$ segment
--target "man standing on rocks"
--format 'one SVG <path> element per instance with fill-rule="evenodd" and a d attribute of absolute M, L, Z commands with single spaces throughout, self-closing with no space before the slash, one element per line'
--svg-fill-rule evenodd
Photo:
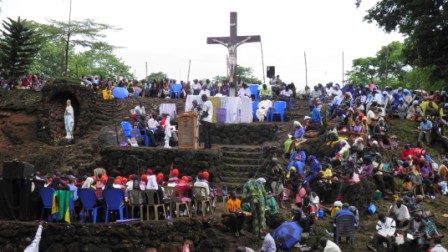
<path fill-rule="evenodd" d="M 202 136 L 204 140 L 204 148 L 207 149 L 211 149 L 211 133 L 210 135 L 211 126 L 213 115 L 213 105 L 211 101 L 208 98 L 206 94 L 202 94 L 201 98 L 203 102 L 202 107 L 202 111 L 200 117 L 200 122 L 202 126 Z"/>

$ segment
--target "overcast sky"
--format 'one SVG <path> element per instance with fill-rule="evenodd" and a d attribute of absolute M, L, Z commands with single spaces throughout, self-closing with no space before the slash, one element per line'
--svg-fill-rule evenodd
<path fill-rule="evenodd" d="M 318 83 L 342 82 L 342 53 L 344 52 L 344 71 L 350 70 L 354 58 L 373 56 L 381 47 L 393 41 L 404 41 L 400 34 L 386 34 L 374 24 L 369 24 L 362 20 L 366 10 L 375 4 L 376 0 L 363 0 L 361 8 L 357 9 L 354 4 L 355 0 L 286 0 L 279 1 L 261 0 L 228 0 L 224 1 L 204 0 L 81 0 L 72 0 L 71 20 L 83 20 L 89 18 L 121 28 L 120 31 L 107 33 L 106 41 L 113 45 L 123 47 L 114 53 L 131 67 L 133 73 L 140 79 L 145 77 L 145 61 L 148 66 L 148 73 L 160 71 L 175 79 L 187 80 L 189 65 L 191 59 L 190 79 L 212 78 L 217 75 L 226 75 L 226 61 L 227 49 L 221 45 L 206 45 L 206 38 L 210 36 L 229 36 L 230 11 L 238 12 L 238 35 L 260 35 L 263 43 L 249 43 L 238 46 L 238 64 L 245 67 L 251 67 L 256 77 L 263 80 L 262 53 L 261 46 L 263 50 L 265 72 L 267 66 L 275 66 L 277 74 L 287 83 L 293 82 L 300 88 L 305 87 L 305 75 L 304 52 L 306 52 L 308 68 L 308 84 L 312 86 Z M 70 0 L 3 0 L 0 4 L 2 21 L 7 17 L 15 19 L 19 16 L 24 19 L 45 23 L 50 19 L 61 21 L 68 21 Z"/>

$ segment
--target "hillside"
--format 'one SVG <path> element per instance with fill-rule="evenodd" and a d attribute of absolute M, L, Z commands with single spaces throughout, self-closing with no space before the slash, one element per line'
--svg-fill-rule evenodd
<path fill-rule="evenodd" d="M 62 135 L 50 136 L 48 128 L 43 127 L 42 115 L 49 112 L 42 110 L 52 106 L 43 104 L 48 100 L 40 93 L 21 90 L 5 91 L 0 89 L 0 171 L 3 162 L 15 159 L 29 162 L 35 165 L 36 169 L 44 173 L 56 170 L 81 169 L 88 170 L 96 165 L 101 158 L 101 144 L 99 136 L 104 128 L 116 124 L 124 118 L 129 117 L 129 109 L 134 107 L 141 102 L 146 106 L 148 112 L 156 112 L 159 104 L 167 100 L 150 98 L 131 98 L 123 100 L 109 101 L 103 101 L 94 95 L 84 98 L 95 101 L 91 107 L 94 112 L 95 120 L 85 128 L 81 136 L 77 138 L 74 144 L 66 146 Z M 274 123 L 278 126 L 277 136 L 273 141 L 264 144 L 277 147 L 277 151 L 281 151 L 287 134 L 293 132 L 292 120 L 303 121 L 303 117 L 309 113 L 305 101 L 294 101 L 292 112 L 287 112 L 288 121 L 284 123 Z M 362 213 L 361 226 L 356 233 L 356 245 L 342 245 L 343 251 L 366 251 L 366 244 L 373 232 L 377 216 L 371 216 Z M 388 119 L 391 134 L 397 135 L 400 141 L 400 148 L 403 144 L 415 142 L 417 137 L 416 123 L 404 120 Z M 425 206 L 433 211 L 435 215 L 435 222 L 440 232 L 445 234 L 448 230 L 448 219 L 441 216 L 448 212 L 448 197 L 439 195 L 433 200 L 429 199 L 425 200 Z M 437 162 L 445 152 L 440 144 L 436 143 L 428 149 L 428 152 Z M 318 236 L 325 235 L 324 229 L 332 230 L 327 219 L 317 221 L 315 228 Z M 374 202 L 380 212 L 385 212 L 392 202 L 388 200 L 380 200 Z M 184 100 L 175 100 L 179 112 L 183 110 Z M 292 216 L 290 210 L 281 210 L 286 220 Z M 395 152 L 387 151 L 385 156 L 389 157 Z M 222 213 L 224 209 L 218 209 L 217 216 Z M 448 244 L 448 238 L 444 238 L 444 244 Z M 240 238 L 241 243 L 245 243 L 244 238 Z M 57 101 L 67 99 L 62 97 Z M 287 160 L 280 158 L 286 164 Z M 57 102 L 50 101 L 50 105 Z M 86 102 L 80 99 L 79 103 Z M 255 248 L 260 244 L 254 244 Z"/>

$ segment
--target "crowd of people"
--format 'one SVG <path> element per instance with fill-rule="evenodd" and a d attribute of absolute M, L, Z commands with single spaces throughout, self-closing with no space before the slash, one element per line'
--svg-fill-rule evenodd
<path fill-rule="evenodd" d="M 40 74 L 28 74 L 26 75 L 14 82 L 9 81 L 5 79 L 1 79 L 0 82 L 0 88 L 7 90 L 20 89 L 39 91 L 44 87 L 47 82 L 47 80 L 44 74 Z M 1 69 L 0 72 L 2 71 Z"/>
<path fill-rule="evenodd" d="M 394 251 L 401 246 L 411 251 L 426 251 L 429 246 L 429 241 L 433 240 L 440 245 L 440 238 L 444 236 L 438 232 L 429 209 L 424 207 L 424 199 L 430 200 L 447 193 L 447 178 L 448 155 L 437 160 L 427 153 L 427 148 L 435 141 L 446 140 L 444 129 L 448 124 L 448 95 L 445 89 L 432 92 L 386 87 L 382 91 L 375 84 L 354 86 L 350 84 L 341 87 L 337 84 L 329 83 L 325 86 L 319 84 L 307 93 L 310 115 L 305 117 L 303 126 L 298 120 L 293 123 L 295 129 L 284 143 L 284 153 L 289 162 L 284 168 L 283 201 L 288 200 L 296 203 L 295 212 L 299 213 L 297 218 L 305 231 L 309 231 L 316 218 L 316 214 L 319 209 L 329 212 L 334 224 L 339 215 L 355 215 L 359 224 L 356 205 L 351 206 L 343 200 L 348 188 L 362 181 L 367 181 L 372 184 L 379 198 L 395 199 L 388 212 L 378 214 L 377 232 L 369 247 L 374 252 L 385 241 L 389 251 Z M 335 149 L 331 154 L 324 156 L 316 151 L 307 153 L 301 145 L 312 139 L 307 137 L 307 129 L 326 129 L 326 149 Z M 400 143 L 398 137 L 390 134 L 389 125 L 394 120 L 411 120 L 415 122 L 415 128 L 418 132 L 412 142 Z M 317 193 L 318 199 L 313 201 L 313 193 Z M 339 199 L 331 206 L 325 205 Z"/>
<path fill-rule="evenodd" d="M 159 198 L 159 202 L 163 202 L 167 204 L 167 212 L 175 210 L 170 208 L 171 188 L 178 189 L 175 197 L 181 199 L 183 203 L 189 203 L 189 209 L 181 209 L 179 213 L 172 213 L 176 216 L 186 216 L 188 212 L 193 211 L 194 206 L 193 202 L 195 198 L 193 191 L 193 187 L 203 187 L 207 195 L 201 195 L 210 198 L 210 203 L 207 207 L 208 211 L 212 207 L 216 207 L 216 200 L 217 190 L 209 184 L 209 172 L 205 170 L 198 173 L 196 177 L 181 175 L 179 169 L 171 167 L 170 172 L 166 175 L 159 170 L 153 170 L 149 168 L 140 174 L 130 174 L 127 176 L 119 176 L 113 177 L 106 174 L 106 170 L 102 168 L 96 168 L 93 176 L 85 175 L 80 177 L 76 172 L 70 171 L 65 174 L 57 173 L 41 176 L 38 171 L 34 179 L 33 190 L 39 190 L 38 185 L 52 188 L 56 191 L 61 190 L 66 190 L 71 192 L 72 208 L 73 206 L 71 219 L 77 220 L 81 220 L 85 214 L 81 212 L 82 206 L 81 200 L 78 193 L 79 189 L 90 189 L 94 191 L 97 198 L 97 205 L 100 206 L 106 202 L 102 201 L 103 190 L 115 188 L 123 190 L 124 194 L 123 204 L 132 205 L 130 198 L 132 190 L 156 190 Z M 102 216 L 105 214 L 100 214 L 97 216 Z M 41 183 L 36 182 L 41 180 Z"/>
<path fill-rule="evenodd" d="M 283 164 L 278 157 L 273 157 L 264 174 L 257 179 L 253 178 L 242 185 L 243 191 L 240 200 L 235 192 L 228 192 L 230 196 L 226 206 L 226 214 L 229 218 L 229 226 L 236 237 L 244 233 L 242 224 L 248 215 L 252 218 L 252 233 L 264 240 L 262 251 L 275 251 L 276 241 L 272 238 L 266 223 L 266 214 L 275 215 L 285 208 L 291 206 L 295 222 L 299 223 L 305 233 L 315 234 L 313 226 L 318 218 L 326 213 L 333 225 L 333 242 L 326 238 L 320 240 L 325 251 L 340 251 L 336 241 L 337 219 L 341 216 L 353 216 L 355 228 L 362 224 L 362 216 L 356 204 L 344 198 L 349 188 L 363 181 L 370 183 L 379 197 L 393 202 L 387 212 L 379 213 L 375 232 L 368 248 L 376 252 L 384 242 L 390 252 L 402 246 L 410 251 L 424 251 L 428 249 L 432 240 L 436 249 L 430 251 L 444 251 L 439 241 L 444 236 L 438 232 L 430 210 L 424 202 L 448 194 L 448 155 L 437 160 L 426 152 L 435 140 L 444 139 L 444 129 L 448 124 L 448 94 L 446 90 L 432 92 L 386 87 L 382 91 L 375 84 L 355 86 L 348 83 L 342 87 L 337 84 L 329 83 L 325 86 L 320 84 L 305 92 L 310 112 L 301 124 L 298 119 L 293 122 L 294 130 L 284 142 L 284 154 L 289 162 Z M 91 188 L 98 193 L 107 188 L 120 188 L 128 195 L 129 190 L 157 189 L 161 200 L 167 197 L 164 193 L 166 186 L 181 188 L 187 198 L 192 196 L 189 189 L 198 183 L 206 187 L 207 194 L 215 205 L 217 191 L 208 183 L 209 173 L 205 170 L 194 178 L 179 175 L 178 169 L 172 169 L 166 181 L 163 173 L 149 169 L 145 173 L 113 178 L 103 174 L 91 177 L 77 178 L 74 173 L 66 176 L 55 175 L 47 178 L 45 185 L 60 190 L 71 190 L 76 200 L 76 188 Z M 147 115 L 141 104 L 135 108 L 135 126 L 143 136 L 148 134 L 150 145 L 157 146 L 157 139 L 164 139 L 165 147 L 170 148 L 170 140 L 175 139 L 169 126 L 169 116 L 163 116 L 160 120 L 157 115 Z M 207 96 L 226 94 L 229 88 L 228 84 L 215 85 L 211 82 L 194 80 L 192 84 L 180 82 L 182 86 L 181 97 L 191 94 L 201 95 L 207 102 Z M 417 133 L 414 141 L 401 143 L 399 137 L 389 134 L 392 120 L 414 120 Z M 326 130 L 326 139 L 330 144 L 325 148 L 333 150 L 330 155 L 323 156 L 318 150 L 306 151 L 301 145 L 314 139 L 306 133 L 315 128 Z M 177 83 L 173 80 L 149 83 L 142 81 L 142 91 L 138 94 L 153 97 L 169 97 L 170 86 Z M 272 89 L 265 84 L 258 87 L 261 97 L 271 97 Z M 270 106 L 268 102 L 261 102 L 257 112 L 260 121 L 264 120 L 266 107 Z M 238 92 L 240 96 L 252 96 L 250 89 L 244 84 Z M 141 84 L 134 82 L 128 83 L 124 81 L 117 84 L 131 89 Z M 281 95 L 288 97 L 294 94 L 285 84 Z M 110 89 L 109 83 L 98 82 L 98 89 Z M 84 84 L 96 88 L 93 79 Z"/>

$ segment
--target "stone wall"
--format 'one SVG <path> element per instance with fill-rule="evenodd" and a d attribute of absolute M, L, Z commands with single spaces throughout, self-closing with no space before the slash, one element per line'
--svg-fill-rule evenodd
<path fill-rule="evenodd" d="M 180 169 L 182 175 L 195 175 L 201 170 L 206 169 L 216 174 L 216 168 L 219 164 L 219 157 L 217 152 L 206 150 L 170 149 L 172 150 L 160 148 L 144 148 L 122 147 L 110 147 L 105 149 L 101 153 L 101 158 L 100 165 L 108 169 L 108 173 L 113 176 L 136 173 L 142 173 L 148 168 L 155 170 L 159 170 L 166 174 L 169 173 L 171 162 L 173 162 L 174 167 Z"/>
<path fill-rule="evenodd" d="M 277 129 L 276 123 L 260 123 L 252 124 L 248 123 L 246 124 L 243 123 L 239 124 L 212 124 L 212 144 L 237 145 L 249 145 L 260 144 L 271 141 L 275 140 Z"/>
<path fill-rule="evenodd" d="M 59 224 L 48 223 L 42 234 L 40 245 L 40 251 L 56 251 L 60 252 L 67 251 L 146 251 L 152 247 L 155 251 L 172 252 L 182 251 L 183 243 L 188 243 L 191 251 L 234 251 L 237 246 L 257 242 L 254 237 L 248 237 L 243 241 L 236 240 L 231 232 L 221 222 L 210 219 L 199 220 L 193 219 L 178 219 L 180 220 L 167 221 L 119 224 L 114 223 L 108 224 Z M 33 239 L 38 226 L 37 222 L 6 222 L 0 221 L 0 247 L 2 251 L 21 251 L 30 243 L 25 241 L 26 237 Z M 242 243 L 237 245 L 236 242 Z"/>

